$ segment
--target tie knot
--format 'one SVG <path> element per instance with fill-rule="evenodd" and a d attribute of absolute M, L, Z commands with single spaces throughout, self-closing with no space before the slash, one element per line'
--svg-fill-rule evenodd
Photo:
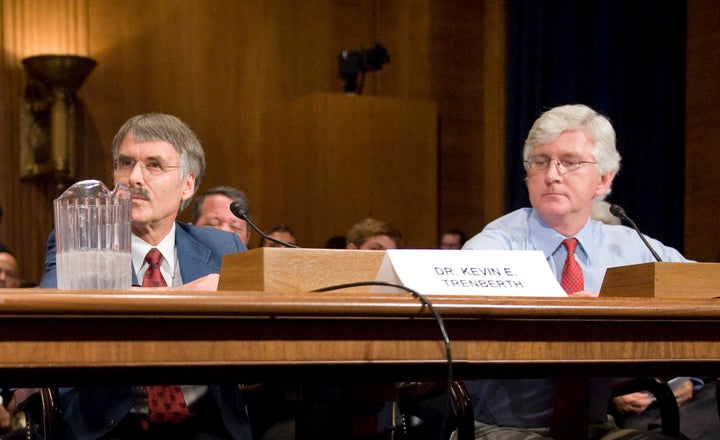
<path fill-rule="evenodd" d="M 147 254 L 145 258 L 145 261 L 151 266 L 155 267 L 159 266 L 160 263 L 162 259 L 162 255 L 160 251 L 156 248 L 152 248 Z"/>
<path fill-rule="evenodd" d="M 576 238 L 571 238 L 563 240 L 562 244 L 564 245 L 567 250 L 568 255 L 574 255 L 575 250 L 577 246 L 578 242 Z"/>

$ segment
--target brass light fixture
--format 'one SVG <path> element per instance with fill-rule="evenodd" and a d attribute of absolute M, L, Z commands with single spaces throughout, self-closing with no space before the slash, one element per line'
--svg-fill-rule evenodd
<path fill-rule="evenodd" d="M 21 146 L 21 177 L 25 180 L 34 180 L 57 183 L 60 187 L 70 183 L 75 178 L 76 158 L 76 151 L 78 140 L 78 115 L 80 107 L 76 93 L 96 65 L 96 61 L 90 58 L 74 55 L 38 55 L 23 59 L 22 62 L 30 78 L 22 99 L 20 120 Z"/>

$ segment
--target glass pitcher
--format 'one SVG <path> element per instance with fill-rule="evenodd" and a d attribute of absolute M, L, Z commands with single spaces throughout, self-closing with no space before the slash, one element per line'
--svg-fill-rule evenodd
<path fill-rule="evenodd" d="M 74 184 L 54 201 L 57 266 L 57 283 L 59 289 L 130 289 L 132 284 L 131 243 L 131 228 L 132 200 L 129 188 L 123 184 L 118 184 L 112 192 L 99 180 L 84 180 Z"/>

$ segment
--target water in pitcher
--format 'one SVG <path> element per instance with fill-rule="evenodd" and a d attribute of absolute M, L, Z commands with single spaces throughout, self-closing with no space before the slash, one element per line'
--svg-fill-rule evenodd
<path fill-rule="evenodd" d="M 57 254 L 58 289 L 111 289 L 118 290 L 129 289 L 131 285 L 131 253 L 108 250 L 90 250 L 86 251 L 73 251 Z"/>
<path fill-rule="evenodd" d="M 130 289 L 132 284 L 131 243 L 131 217 L 132 203 L 129 188 L 120 184 L 111 192 L 102 182 L 95 180 L 84 180 L 73 185 L 54 201 L 56 248 L 57 280 L 59 289 Z"/>

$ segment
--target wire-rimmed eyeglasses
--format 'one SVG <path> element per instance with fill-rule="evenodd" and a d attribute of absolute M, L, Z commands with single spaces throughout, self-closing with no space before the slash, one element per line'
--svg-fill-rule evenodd
<path fill-rule="evenodd" d="M 542 155 L 529 157 L 529 159 L 524 161 L 524 165 L 527 170 L 540 171 L 546 171 L 553 162 L 562 173 L 575 171 L 588 164 L 597 164 L 597 161 L 588 161 L 573 157 L 556 158 L 552 158 Z"/>
<path fill-rule="evenodd" d="M 143 174 L 146 179 L 160 176 L 174 169 L 180 168 L 180 165 L 166 165 L 157 160 L 149 160 L 145 162 L 141 161 L 137 161 L 131 158 L 120 157 L 114 161 L 114 170 L 117 177 L 126 177 L 130 175 L 138 164 L 139 164 Z"/>

